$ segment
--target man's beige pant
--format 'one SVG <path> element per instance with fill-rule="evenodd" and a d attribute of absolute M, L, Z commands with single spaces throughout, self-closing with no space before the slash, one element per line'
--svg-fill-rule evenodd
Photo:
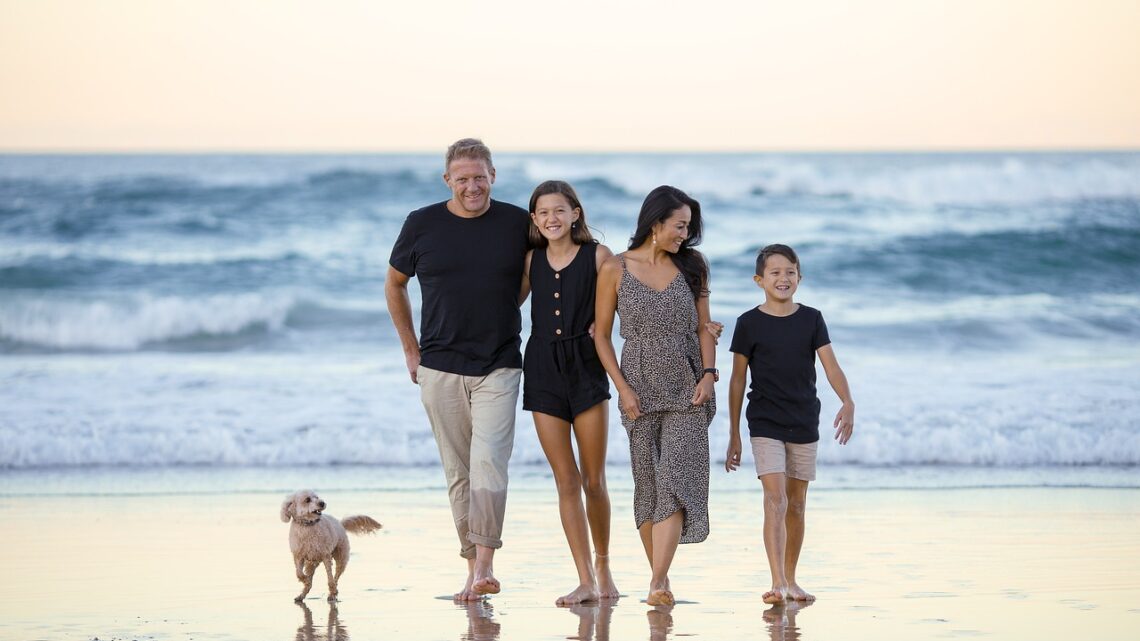
<path fill-rule="evenodd" d="M 450 502 L 456 529 L 461 543 L 461 557 L 474 558 L 476 544 L 494 548 L 500 548 L 506 502 L 508 462 L 513 449 L 515 417 L 521 372 L 519 368 L 500 368 L 484 376 L 467 376 L 434 370 L 421 365 L 417 372 L 422 400 L 437 443 L 448 486 Z"/>

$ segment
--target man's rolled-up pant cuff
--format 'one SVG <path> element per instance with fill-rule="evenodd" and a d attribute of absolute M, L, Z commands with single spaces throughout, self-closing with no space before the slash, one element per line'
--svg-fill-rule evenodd
<path fill-rule="evenodd" d="M 501 548 L 502 546 L 502 539 L 490 537 L 480 535 L 470 531 L 467 535 L 468 540 L 474 544 L 496 549 Z"/>

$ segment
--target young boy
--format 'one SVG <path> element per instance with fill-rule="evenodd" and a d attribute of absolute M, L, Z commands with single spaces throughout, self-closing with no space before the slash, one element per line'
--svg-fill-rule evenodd
<path fill-rule="evenodd" d="M 772 588 L 762 596 L 765 603 L 774 604 L 789 600 L 810 602 L 816 598 L 798 585 L 795 572 L 804 537 L 806 497 L 809 482 L 815 479 L 820 403 L 816 394 L 815 357 L 817 353 L 829 382 L 843 404 L 834 420 L 835 438 L 843 445 L 851 438 L 854 422 L 854 407 L 847 381 L 834 355 L 824 320 L 819 310 L 792 301 L 801 278 L 798 256 L 789 246 L 774 244 L 763 248 L 757 257 L 755 282 L 765 291 L 765 303 L 742 314 L 737 320 L 731 346 L 734 357 L 729 393 L 730 435 L 725 467 L 730 472 L 738 468 L 741 458 L 740 417 L 747 371 L 751 371 L 751 388 L 746 415 L 756 470 L 764 491 L 764 542 L 772 577 Z"/>

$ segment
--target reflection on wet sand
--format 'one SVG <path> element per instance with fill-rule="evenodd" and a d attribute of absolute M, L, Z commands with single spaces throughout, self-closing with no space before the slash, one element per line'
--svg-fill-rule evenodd
<path fill-rule="evenodd" d="M 796 616 L 799 611 L 811 606 L 812 602 L 798 601 L 786 601 L 786 602 L 774 605 L 763 613 L 763 617 L 768 626 L 769 635 L 772 641 L 795 641 L 801 638 L 801 630 L 796 624 Z"/>
<path fill-rule="evenodd" d="M 579 617 L 578 631 L 576 636 L 568 636 L 567 639 L 574 639 L 580 641 L 608 641 L 614 605 L 612 600 L 599 603 L 587 604 L 577 604 L 566 606 L 568 610 Z"/>
<path fill-rule="evenodd" d="M 330 604 L 326 625 L 323 630 L 314 628 L 312 612 L 306 604 L 298 601 L 297 605 L 302 609 L 304 618 L 303 623 L 297 630 L 295 637 L 296 641 L 349 641 L 348 631 L 340 622 L 337 608 L 335 604 Z"/>
<path fill-rule="evenodd" d="M 647 612 L 650 633 L 649 637 L 650 641 L 664 641 L 669 638 L 669 635 L 673 628 L 673 621 L 672 612 L 674 606 L 663 606 L 653 606 L 653 609 Z"/>
<path fill-rule="evenodd" d="M 494 612 L 491 600 L 481 599 L 476 601 L 466 602 L 455 601 L 458 608 L 466 610 L 468 623 L 467 631 L 460 636 L 460 641 L 499 641 L 501 625 L 493 619 Z"/>

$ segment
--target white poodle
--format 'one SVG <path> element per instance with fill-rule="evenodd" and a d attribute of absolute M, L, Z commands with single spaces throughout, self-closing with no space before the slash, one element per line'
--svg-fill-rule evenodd
<path fill-rule="evenodd" d="M 327 504 L 311 490 L 301 490 L 286 498 L 281 507 L 281 518 L 284 523 L 292 520 L 289 539 L 298 580 L 303 583 L 303 590 L 294 600 L 301 603 L 311 589 L 313 575 L 318 564 L 324 564 L 329 583 L 328 601 L 335 601 L 338 592 L 337 583 L 349 560 L 349 542 L 346 531 L 355 534 L 369 534 L 381 528 L 381 524 L 370 517 L 361 515 L 346 517 L 342 523 L 330 515 L 322 514 Z M 335 559 L 336 565 L 335 574 L 331 564 Z"/>

